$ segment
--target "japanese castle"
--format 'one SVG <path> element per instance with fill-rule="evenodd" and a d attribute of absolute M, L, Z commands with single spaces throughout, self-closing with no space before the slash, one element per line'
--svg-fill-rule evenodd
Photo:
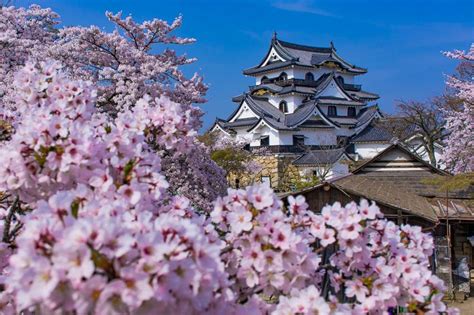
<path fill-rule="evenodd" d="M 380 97 L 376 93 L 365 91 L 359 84 L 355 84 L 355 77 L 367 73 L 367 69 L 351 64 L 339 55 L 332 42 L 329 47 L 317 47 L 295 44 L 278 39 L 275 32 L 265 56 L 257 66 L 244 70 L 244 75 L 255 77 L 255 83 L 247 92 L 232 99 L 238 106 L 226 120 L 217 118 L 211 130 L 233 137 L 244 137 L 247 141 L 249 150 L 264 147 L 276 158 L 287 161 L 298 169 L 300 174 L 311 172 L 316 175 L 321 165 L 331 165 L 331 176 L 347 173 L 347 163 L 338 163 L 347 160 L 369 159 L 390 145 L 391 136 L 373 126 L 372 122 L 383 117 L 376 104 L 371 104 Z M 262 180 L 270 181 L 273 187 L 277 187 L 274 180 L 281 181 L 283 175 L 268 172 L 267 176 L 262 176 Z"/>

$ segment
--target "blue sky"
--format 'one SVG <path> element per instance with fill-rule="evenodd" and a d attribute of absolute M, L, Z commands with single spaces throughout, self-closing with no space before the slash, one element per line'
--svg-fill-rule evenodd
<path fill-rule="evenodd" d="M 316 46 L 328 46 L 332 39 L 340 55 L 350 62 L 369 69 L 369 73 L 358 78 L 356 83 L 362 83 L 365 90 L 378 93 L 381 97 L 378 102 L 384 112 L 393 112 L 395 100 L 423 100 L 442 93 L 444 89 L 444 75 L 454 72 L 456 63 L 442 56 L 441 51 L 456 49 L 467 49 L 474 40 L 474 1 L 440 0 L 423 1 L 411 0 L 388 1 L 384 0 L 336 1 L 300 0 L 294 1 L 272 0 L 229 0 L 225 1 L 179 0 L 169 1 L 84 0 L 30 1 L 14 0 L 14 5 L 27 5 L 35 3 L 52 8 L 61 15 L 63 25 L 96 25 L 111 29 L 104 15 L 105 10 L 116 12 L 121 10 L 126 15 L 130 14 L 139 21 L 156 17 L 171 20 L 179 14 L 183 14 L 184 22 L 177 35 L 197 38 L 197 43 L 177 49 L 199 59 L 196 63 L 186 67 L 185 72 L 190 73 L 196 71 L 203 75 L 210 88 L 207 96 L 208 102 L 201 106 L 205 112 L 204 127 L 210 126 L 216 117 L 226 118 L 236 107 L 230 98 L 241 93 L 254 83 L 253 78 L 243 76 L 242 70 L 257 64 L 266 53 L 273 31 L 277 31 L 279 38 L 287 41 Z"/>

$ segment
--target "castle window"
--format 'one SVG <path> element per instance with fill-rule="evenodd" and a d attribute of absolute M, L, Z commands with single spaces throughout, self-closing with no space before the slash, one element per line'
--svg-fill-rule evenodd
<path fill-rule="evenodd" d="M 244 145 L 243 149 L 247 151 L 250 151 L 250 144 L 248 143 Z"/>
<path fill-rule="evenodd" d="M 282 81 L 286 81 L 288 79 L 288 75 L 284 72 L 283 72 L 279 75 L 278 79 Z"/>
<path fill-rule="evenodd" d="M 348 143 L 348 137 L 346 136 L 337 136 L 337 144 L 340 146 L 346 146 Z"/>
<path fill-rule="evenodd" d="M 342 76 L 338 76 L 337 79 L 340 84 L 344 84 L 344 78 Z"/>
<path fill-rule="evenodd" d="M 306 81 L 314 81 L 314 76 L 311 72 L 307 72 L 309 73 L 306 73 L 305 78 Z"/>
<path fill-rule="evenodd" d="M 337 116 L 337 110 L 336 106 L 328 106 L 328 116 Z"/>
<path fill-rule="evenodd" d="M 267 83 L 269 80 L 267 76 L 263 76 L 261 79 L 261 83 Z"/>
<path fill-rule="evenodd" d="M 261 138 L 260 141 L 260 146 L 269 146 L 269 136 L 265 136 Z"/>
<path fill-rule="evenodd" d="M 351 117 L 355 117 L 356 116 L 356 112 L 355 107 L 348 107 L 347 112 L 347 116 Z"/>
<path fill-rule="evenodd" d="M 288 112 L 288 108 L 287 103 L 286 101 L 282 101 L 279 103 L 279 107 L 280 111 L 284 112 L 282 113 L 286 113 Z"/>
<path fill-rule="evenodd" d="M 293 135 L 293 145 L 296 146 L 301 147 L 299 146 L 304 146 L 305 142 L 304 140 L 304 136 L 302 135 Z"/>

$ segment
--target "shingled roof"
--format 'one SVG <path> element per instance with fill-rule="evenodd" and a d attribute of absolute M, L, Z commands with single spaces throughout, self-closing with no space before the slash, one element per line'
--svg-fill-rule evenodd
<path fill-rule="evenodd" d="M 430 165 L 399 143 L 395 143 L 369 161 L 365 163 L 349 175 L 328 180 L 323 183 L 299 192 L 291 193 L 291 195 L 300 194 L 308 195 L 313 191 L 319 191 L 328 185 L 350 195 L 374 201 L 379 204 L 403 211 L 423 218 L 434 223 L 446 218 L 470 221 L 474 221 L 474 210 L 473 206 L 474 186 L 463 190 L 441 191 L 429 181 L 432 179 L 438 179 L 451 176 L 451 175 Z"/>
<path fill-rule="evenodd" d="M 393 207 L 401 209 L 407 212 L 415 214 L 431 221 L 436 221 L 437 217 L 429 202 L 424 198 L 412 192 L 389 181 L 380 181 L 368 176 L 361 176 L 351 175 L 332 182 L 333 185 L 343 190 L 357 195 L 363 198 L 367 199 Z"/>

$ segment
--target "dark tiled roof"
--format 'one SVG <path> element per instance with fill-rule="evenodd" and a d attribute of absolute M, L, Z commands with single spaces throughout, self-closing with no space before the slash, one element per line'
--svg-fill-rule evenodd
<path fill-rule="evenodd" d="M 343 155 L 346 155 L 344 148 L 340 148 L 336 149 L 312 150 L 303 154 L 295 160 L 294 160 L 293 164 L 302 166 L 303 165 L 320 165 L 333 164 L 337 162 Z"/>
<path fill-rule="evenodd" d="M 386 128 L 382 126 L 371 123 L 358 134 L 351 139 L 351 143 L 372 142 L 390 142 L 395 136 Z"/>
<path fill-rule="evenodd" d="M 337 122 L 340 125 L 349 125 L 353 126 L 357 124 L 358 122 L 357 118 L 349 117 L 342 117 L 338 116 L 334 117 L 331 116 L 330 118 L 333 122 Z"/>
<path fill-rule="evenodd" d="M 370 142 L 384 142 L 388 143 L 392 140 L 396 138 L 405 138 L 414 135 L 416 132 L 416 125 L 408 126 L 402 130 L 404 130 L 403 135 L 395 135 L 393 131 L 392 133 L 393 125 L 397 123 L 397 120 L 392 118 L 383 118 L 374 120 L 365 128 L 358 134 L 354 136 L 350 141 L 355 143 Z"/>
<path fill-rule="evenodd" d="M 236 120 L 232 122 L 225 122 L 221 123 L 223 127 L 228 128 L 243 127 L 248 126 L 252 126 L 260 119 L 256 118 L 245 118 L 237 120 Z"/>
<path fill-rule="evenodd" d="M 280 40 L 277 40 L 280 45 L 287 48 L 298 50 L 314 52 L 321 53 L 330 53 L 333 49 L 330 47 L 319 47 L 303 45 L 288 42 Z"/>
<path fill-rule="evenodd" d="M 319 104 L 330 105 L 338 105 L 357 106 L 363 106 L 367 104 L 365 102 L 350 100 L 343 99 L 339 98 L 327 97 L 318 97 L 318 102 Z"/>
<path fill-rule="evenodd" d="M 305 65 L 320 66 L 327 62 L 331 62 L 339 64 L 343 68 L 349 71 L 359 73 L 364 73 L 368 71 L 363 68 L 358 67 L 347 62 L 337 55 L 336 51 L 333 47 L 327 48 L 323 48 L 307 46 L 285 42 L 277 39 L 274 45 L 282 47 L 291 56 L 297 60 Z"/>
<path fill-rule="evenodd" d="M 356 118 L 357 118 L 357 124 L 353 127 L 356 128 L 360 127 L 368 123 L 377 116 L 377 114 L 381 115 L 381 114 L 378 108 L 378 105 L 373 105 L 364 108 L 360 110 Z"/>
<path fill-rule="evenodd" d="M 309 119 L 312 120 L 301 127 L 324 127 L 328 128 L 337 127 L 341 125 L 348 125 L 353 128 L 366 123 L 375 116 L 378 111 L 377 107 L 372 106 L 364 108 L 360 111 L 358 116 L 354 118 L 350 117 L 329 117 L 323 112 L 319 106 L 319 99 L 309 100 L 300 105 L 293 113 L 286 114 L 282 112 L 275 106 L 270 103 L 267 97 L 245 94 L 241 98 L 241 105 L 244 101 L 258 117 L 253 120 L 254 123 L 249 130 L 256 126 L 262 119 L 273 128 L 280 130 L 293 130 Z M 230 123 L 222 122 L 219 125 L 225 128 L 232 128 L 236 124 L 242 126 L 248 126 L 251 120 L 247 119 L 242 123 L 239 119 L 232 123 L 233 125 L 227 125 Z M 319 120 L 310 119 L 313 114 L 322 118 Z M 236 115 L 240 107 L 235 110 L 229 119 Z"/>
<path fill-rule="evenodd" d="M 357 169 L 350 175 L 330 180 L 316 186 L 294 194 L 309 194 L 313 191 L 323 189 L 325 185 L 329 185 L 349 194 L 362 198 L 375 201 L 376 203 L 398 209 L 434 222 L 446 218 L 470 221 L 474 221 L 474 210 L 473 206 L 474 186 L 466 189 L 450 191 L 446 196 L 446 191 L 441 191 L 432 183 L 434 178 L 438 182 L 443 178 L 452 176 L 447 173 L 431 166 L 400 144 L 395 143 Z M 398 150 L 397 159 L 393 159 L 392 150 Z M 401 153 L 405 153 L 405 158 L 399 159 Z M 396 166 L 399 162 L 403 162 L 401 168 Z"/>
<path fill-rule="evenodd" d="M 354 97 L 359 99 L 366 100 L 375 100 L 379 98 L 379 96 L 378 94 L 365 91 L 361 91 L 350 91 L 349 94 Z"/>
<path fill-rule="evenodd" d="M 289 60 L 291 61 L 278 62 L 272 63 L 262 67 L 255 67 L 243 70 L 243 74 L 248 75 L 258 74 L 273 70 L 285 68 L 289 67 L 293 65 L 305 66 L 310 67 L 310 65 L 305 65 L 296 61 L 297 60 Z"/>
<path fill-rule="evenodd" d="M 407 171 L 411 173 L 415 171 L 421 170 L 426 172 L 446 176 L 451 174 L 433 166 L 411 151 L 411 150 L 401 143 L 397 141 L 388 147 L 371 159 L 367 161 L 351 172 L 355 174 L 362 174 L 371 173 L 376 174 L 380 172 L 384 174 L 390 171 Z M 392 162 L 390 155 L 393 151 L 398 151 L 402 158 Z M 400 165 L 399 163 L 402 163 L 406 165 Z M 403 172 L 398 174 L 404 174 Z"/>
<path fill-rule="evenodd" d="M 298 125 L 298 127 L 303 128 L 312 128 L 323 127 L 327 128 L 328 126 L 329 125 L 325 122 L 321 120 L 315 120 L 309 119 Z"/>
<path fill-rule="evenodd" d="M 267 57 L 272 48 L 281 56 L 286 60 L 283 61 L 279 61 L 268 64 L 262 67 L 265 57 L 258 66 L 244 70 L 243 73 L 247 75 L 252 75 L 286 67 L 293 65 L 305 67 L 321 66 L 328 62 L 336 63 L 346 70 L 355 73 L 366 73 L 367 70 L 349 63 L 340 57 L 336 52 L 334 47 L 325 48 L 302 45 L 286 42 L 273 38 L 267 54 Z"/>

